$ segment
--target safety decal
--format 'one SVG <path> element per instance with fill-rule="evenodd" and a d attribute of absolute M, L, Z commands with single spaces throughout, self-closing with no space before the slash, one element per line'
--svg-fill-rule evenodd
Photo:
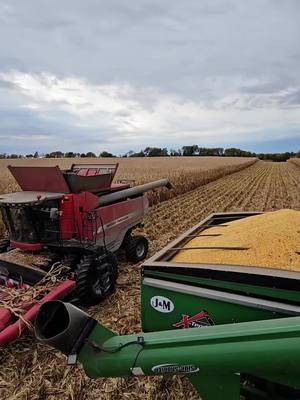
<path fill-rule="evenodd" d="M 190 364 L 186 365 L 172 364 L 163 364 L 152 367 L 152 371 L 155 373 L 160 374 L 178 374 L 182 373 L 186 374 L 198 372 L 199 368 L 194 365 Z"/>
<path fill-rule="evenodd" d="M 206 311 L 201 311 L 203 312 L 198 313 L 193 316 L 186 315 L 182 315 L 182 319 L 178 322 L 172 325 L 175 326 L 173 327 L 186 329 L 191 328 L 200 328 L 202 327 L 214 325 L 214 322 Z"/>
<path fill-rule="evenodd" d="M 169 299 L 163 296 L 155 296 L 151 298 L 150 303 L 152 307 L 153 308 L 157 311 L 161 312 L 162 313 L 169 313 L 173 311 L 174 310 L 174 306 L 173 302 Z"/>

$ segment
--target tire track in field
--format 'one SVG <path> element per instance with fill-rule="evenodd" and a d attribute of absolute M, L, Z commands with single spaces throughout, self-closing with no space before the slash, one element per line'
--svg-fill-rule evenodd
<path fill-rule="evenodd" d="M 300 170 L 290 163 L 276 163 L 260 161 L 248 168 L 210 183 L 183 195 L 152 208 L 145 222 L 146 232 L 152 244 L 152 252 L 160 248 L 186 229 L 192 226 L 213 212 L 232 211 L 265 211 L 283 208 L 291 208 L 300 209 L 300 200 L 299 196 Z"/>
<path fill-rule="evenodd" d="M 245 206 L 245 210 L 250 210 L 252 205 L 258 205 L 260 201 L 259 198 L 264 198 L 261 209 L 265 211 L 283 208 L 292 208 L 299 209 L 300 205 L 300 201 L 299 194 L 300 186 L 297 182 L 298 177 L 294 178 L 291 174 L 291 163 L 272 163 L 268 169 L 268 176 L 266 185 L 261 185 L 257 187 L 257 190 L 251 202 Z M 300 172 L 298 176 L 300 176 Z"/>
<path fill-rule="evenodd" d="M 231 207 L 229 207 L 231 211 L 234 211 L 234 209 L 239 210 L 246 210 L 247 204 L 252 203 L 252 199 L 254 198 L 257 193 L 260 186 L 266 182 L 268 177 L 268 171 L 267 169 L 263 169 L 260 174 L 256 176 L 254 174 L 252 180 L 251 185 L 248 186 L 248 196 L 246 197 L 240 195 L 237 199 L 233 202 Z M 253 202 L 256 204 L 259 202 L 255 201 Z"/>
<path fill-rule="evenodd" d="M 154 225 L 152 217 L 146 219 L 146 225 L 148 233 L 151 238 L 151 231 L 153 227 L 155 232 L 158 230 L 162 234 L 170 230 L 170 227 L 176 227 L 178 223 L 178 219 L 184 217 L 185 221 L 193 220 L 195 216 L 199 217 L 212 207 L 218 200 L 221 196 L 224 204 L 228 205 L 234 196 L 240 195 L 241 180 L 248 181 L 253 178 L 254 174 L 243 173 L 243 171 L 230 175 L 230 179 L 221 179 L 208 184 L 167 202 L 159 205 L 150 210 L 155 212 L 155 221 Z M 212 208 L 218 208 L 218 205 Z"/>

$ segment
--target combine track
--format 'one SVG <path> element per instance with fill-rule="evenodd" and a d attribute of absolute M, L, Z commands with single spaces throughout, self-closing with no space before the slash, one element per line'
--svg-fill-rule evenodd
<path fill-rule="evenodd" d="M 157 400 L 167 399 L 174 400 L 194 400 L 199 398 L 187 380 L 181 377 L 159 378 L 101 379 L 90 381 L 79 368 L 66 369 L 65 358 L 29 339 L 24 339 L 25 343 L 18 342 L 9 346 L 0 353 L 0 399 L 14 399 L 23 400 L 34 399 L 65 400 L 76 399 L 103 400 L 140 399 Z M 219 211 L 272 210 L 282 207 L 300 209 L 300 168 L 290 163 L 272 163 L 259 162 L 239 172 L 232 174 L 151 208 L 145 222 L 145 230 L 151 242 L 151 250 L 152 254 L 180 233 L 192 226 L 211 213 Z M 124 334 L 140 331 L 140 268 L 122 264 L 116 293 L 100 305 L 88 310 L 96 318 L 117 332 Z"/>
<path fill-rule="evenodd" d="M 166 244 L 167 241 L 174 238 L 181 232 L 195 224 L 212 212 L 235 211 L 265 211 L 286 208 L 300 209 L 300 168 L 291 163 L 271 163 L 261 161 L 239 172 L 235 173 L 196 189 L 181 196 L 153 207 L 146 220 L 146 229 L 154 251 Z"/>

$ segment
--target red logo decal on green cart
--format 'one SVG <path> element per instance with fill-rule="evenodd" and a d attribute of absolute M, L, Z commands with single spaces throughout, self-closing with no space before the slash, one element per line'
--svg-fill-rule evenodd
<path fill-rule="evenodd" d="M 174 327 L 186 329 L 191 328 L 200 328 L 202 327 L 214 325 L 214 322 L 206 311 L 203 311 L 191 317 L 188 315 L 182 315 L 182 319 L 178 322 L 172 325 L 174 326 Z"/>

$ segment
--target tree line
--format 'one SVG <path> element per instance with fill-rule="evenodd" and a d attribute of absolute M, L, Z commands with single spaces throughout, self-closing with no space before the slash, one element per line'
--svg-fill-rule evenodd
<path fill-rule="evenodd" d="M 214 147 L 216 148 L 201 147 L 197 145 L 191 145 L 185 146 L 179 149 L 171 149 L 156 147 L 148 147 L 138 152 L 130 151 L 118 157 L 157 157 L 178 156 L 186 157 L 184 156 L 193 156 L 197 157 L 206 156 L 233 157 L 256 157 L 263 160 L 270 161 L 284 161 L 294 157 L 300 157 L 300 149 L 296 152 L 270 153 L 258 153 L 242 150 L 238 148 L 233 148 Z M 93 152 L 82 153 L 55 151 L 50 153 L 42 154 L 37 153 L 24 155 L 16 154 L 8 154 L 4 153 L 0 154 L 0 159 L 11 158 L 87 158 L 94 158 L 98 157 L 102 158 L 111 157 L 117 157 L 117 156 L 109 152 L 104 151 L 97 155 Z"/>
<path fill-rule="evenodd" d="M 38 158 L 82 158 L 113 157 L 117 157 L 111 153 L 104 151 L 97 155 L 96 154 L 92 152 L 83 153 L 69 152 L 55 151 L 53 152 L 40 154 L 36 152 L 32 154 L 14 154 L 0 153 L 0 159 L 12 159 L 25 158 L 29 159 Z"/>

